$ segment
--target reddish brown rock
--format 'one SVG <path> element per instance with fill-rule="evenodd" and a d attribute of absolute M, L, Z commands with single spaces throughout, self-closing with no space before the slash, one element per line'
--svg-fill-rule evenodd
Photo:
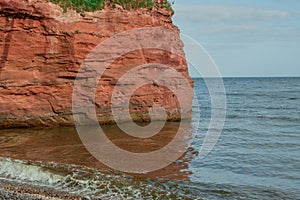
<path fill-rule="evenodd" d="M 0 0 L 0 124 L 0 128 L 69 125 L 74 124 L 72 112 L 72 96 L 74 80 L 81 65 L 88 54 L 98 45 L 105 40 L 118 33 L 128 30 L 144 27 L 162 27 L 178 31 L 172 24 L 171 14 L 164 10 L 154 10 L 150 11 L 145 9 L 127 11 L 120 8 L 112 10 L 108 8 L 94 13 L 85 13 L 84 17 L 73 11 L 63 12 L 60 7 L 42 0 Z M 162 63 L 172 66 L 186 77 L 192 85 L 192 81 L 189 77 L 186 62 L 184 58 L 172 55 L 160 50 L 145 50 L 132 52 L 115 61 L 106 71 L 99 83 L 96 95 L 96 102 L 98 118 L 101 123 L 109 123 L 113 121 L 110 108 L 110 98 L 116 82 L 127 70 L 135 66 L 148 63 Z M 130 110 L 135 121 L 148 121 L 148 109 L 155 103 L 163 104 L 168 113 L 168 120 L 176 120 L 180 118 L 179 107 L 178 103 L 171 91 L 166 88 L 153 85 L 147 85 L 137 90 L 131 98 Z M 175 42 L 170 44 L 173 48 L 183 50 L 182 42 Z M 190 113 L 190 107 L 183 116 Z"/>

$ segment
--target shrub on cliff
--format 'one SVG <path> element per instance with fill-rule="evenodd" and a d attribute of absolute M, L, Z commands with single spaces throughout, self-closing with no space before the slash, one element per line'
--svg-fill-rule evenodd
<path fill-rule="evenodd" d="M 111 8 L 115 8 L 117 4 L 121 6 L 125 9 L 129 10 L 131 9 L 148 8 L 150 9 L 154 7 L 154 6 L 158 8 L 165 8 L 171 11 L 172 11 L 172 8 L 170 3 L 166 0 L 162 1 L 162 3 L 153 2 L 152 0 L 49 0 L 49 1 L 60 5 L 64 10 L 65 11 L 69 8 L 76 10 L 78 12 L 90 11 L 94 11 L 103 9 L 105 5 L 111 6 Z"/>

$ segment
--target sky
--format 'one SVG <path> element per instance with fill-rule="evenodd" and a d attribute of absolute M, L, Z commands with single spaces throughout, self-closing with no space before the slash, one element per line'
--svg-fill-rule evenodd
<path fill-rule="evenodd" d="M 284 76 L 300 76 L 300 0 L 173 0 L 175 13 L 173 20 L 174 24 L 180 28 L 181 32 L 188 35 L 197 41 L 206 49 L 217 65 L 223 77 L 237 77 Z M 190 75 L 196 76 L 194 73 Z"/>

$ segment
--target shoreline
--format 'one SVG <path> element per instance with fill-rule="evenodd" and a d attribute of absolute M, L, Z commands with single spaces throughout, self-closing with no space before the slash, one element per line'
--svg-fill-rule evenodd
<path fill-rule="evenodd" d="M 30 189 L 26 184 L 18 183 L 17 186 L 12 186 L 10 182 L 6 180 L 0 180 L 0 199 L 19 200 L 83 200 L 88 198 L 83 198 L 78 196 L 69 194 L 65 192 L 60 192 L 53 190 L 49 188 L 42 187 L 34 189 Z"/>

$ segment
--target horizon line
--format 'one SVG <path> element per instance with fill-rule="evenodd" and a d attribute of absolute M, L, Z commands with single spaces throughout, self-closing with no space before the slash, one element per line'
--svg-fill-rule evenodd
<path fill-rule="evenodd" d="M 300 78 L 300 76 L 222 76 L 220 77 L 205 77 L 206 78 Z M 191 78 L 204 78 L 204 77 L 196 76 L 191 76 Z"/>

